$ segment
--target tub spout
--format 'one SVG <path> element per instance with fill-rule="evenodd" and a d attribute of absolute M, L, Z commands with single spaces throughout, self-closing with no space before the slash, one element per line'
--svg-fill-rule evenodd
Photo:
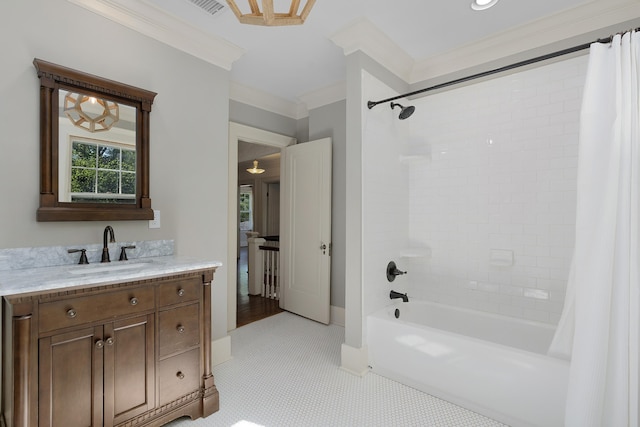
<path fill-rule="evenodd" d="M 396 299 L 400 298 L 404 301 L 402 302 L 408 302 L 408 297 L 406 293 L 403 294 L 395 291 L 391 289 L 390 294 L 390 299 Z"/>

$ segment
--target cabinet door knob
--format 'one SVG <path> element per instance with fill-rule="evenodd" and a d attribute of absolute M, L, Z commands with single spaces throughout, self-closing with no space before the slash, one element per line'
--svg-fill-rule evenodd
<path fill-rule="evenodd" d="M 96 341 L 95 345 L 97 349 L 102 349 L 104 346 L 104 341 L 100 340 Z"/>
<path fill-rule="evenodd" d="M 185 327 L 181 325 L 178 325 L 177 328 L 177 332 L 181 334 L 185 332 Z"/>
<path fill-rule="evenodd" d="M 112 346 L 114 343 L 114 339 L 112 337 L 108 337 L 110 338 L 107 338 L 105 342 L 106 342 L 106 345 Z"/>
<path fill-rule="evenodd" d="M 179 372 L 177 372 L 176 376 L 178 377 L 176 378 L 183 379 L 185 378 L 185 376 L 180 370 Z"/>
<path fill-rule="evenodd" d="M 77 316 L 77 312 L 73 309 L 68 309 L 66 315 L 67 313 L 67 317 L 71 318 L 75 318 Z"/>
<path fill-rule="evenodd" d="M 177 296 L 183 297 L 185 294 L 185 290 L 181 288 L 182 289 L 179 289 L 177 293 L 179 295 Z"/>
<path fill-rule="evenodd" d="M 138 304 L 138 299 L 134 297 L 133 296 L 130 300 L 130 304 L 133 306 L 134 306 Z"/>

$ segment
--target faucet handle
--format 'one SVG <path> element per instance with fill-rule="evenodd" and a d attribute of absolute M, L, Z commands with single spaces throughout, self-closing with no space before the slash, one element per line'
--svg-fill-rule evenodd
<path fill-rule="evenodd" d="M 387 266 L 386 271 L 386 275 L 387 279 L 389 282 L 393 282 L 397 276 L 403 275 L 407 273 L 407 271 L 402 271 L 398 269 L 395 262 L 394 261 L 390 261 Z"/>
<path fill-rule="evenodd" d="M 135 245 L 131 245 L 129 246 L 122 246 L 121 249 L 120 258 L 119 256 L 119 261 L 123 261 L 128 260 L 126 252 L 126 249 L 133 249 L 137 247 Z"/>
<path fill-rule="evenodd" d="M 72 253 L 81 252 L 81 254 L 78 265 L 79 264 L 89 264 L 86 254 L 86 249 L 70 249 L 69 248 L 68 253 Z"/>

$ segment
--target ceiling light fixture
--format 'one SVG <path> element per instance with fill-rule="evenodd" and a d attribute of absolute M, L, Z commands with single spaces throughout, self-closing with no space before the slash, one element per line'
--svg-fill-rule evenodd
<path fill-rule="evenodd" d="M 278 26 L 299 25 L 303 24 L 310 12 L 316 0 L 307 0 L 300 14 L 297 13 L 300 7 L 301 0 L 291 0 L 288 13 L 283 12 L 277 13 L 274 10 L 273 0 L 262 0 L 262 12 L 259 8 L 257 0 L 247 0 L 250 8 L 250 13 L 243 14 L 234 0 L 227 0 L 227 3 L 236 16 L 240 23 L 255 25 L 270 26 Z"/>
<path fill-rule="evenodd" d="M 82 128 L 92 133 L 106 131 L 112 128 L 119 120 L 119 105 L 115 102 L 110 100 L 98 98 L 77 93 L 68 92 L 64 99 L 64 113 L 75 126 Z"/>
<path fill-rule="evenodd" d="M 488 9 L 496 4 L 500 0 L 474 0 L 471 4 L 471 9 L 479 11 Z"/>
<path fill-rule="evenodd" d="M 252 174 L 260 174 L 265 172 L 265 169 L 262 169 L 258 168 L 258 162 L 259 161 L 255 160 L 253 162 L 253 168 L 250 168 L 246 169 L 246 171 Z"/>

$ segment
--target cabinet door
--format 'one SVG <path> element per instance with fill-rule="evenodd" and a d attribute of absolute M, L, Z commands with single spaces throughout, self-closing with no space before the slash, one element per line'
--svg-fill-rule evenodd
<path fill-rule="evenodd" d="M 155 403 L 154 315 L 150 314 L 115 322 L 105 325 L 104 369 L 105 373 L 104 387 L 105 391 L 105 412 L 104 426 L 108 427 L 136 416 L 154 408 Z"/>
<path fill-rule="evenodd" d="M 39 339 L 39 427 L 95 427 L 102 426 L 103 394 L 103 368 L 102 327 L 93 327 L 43 338 Z"/>

